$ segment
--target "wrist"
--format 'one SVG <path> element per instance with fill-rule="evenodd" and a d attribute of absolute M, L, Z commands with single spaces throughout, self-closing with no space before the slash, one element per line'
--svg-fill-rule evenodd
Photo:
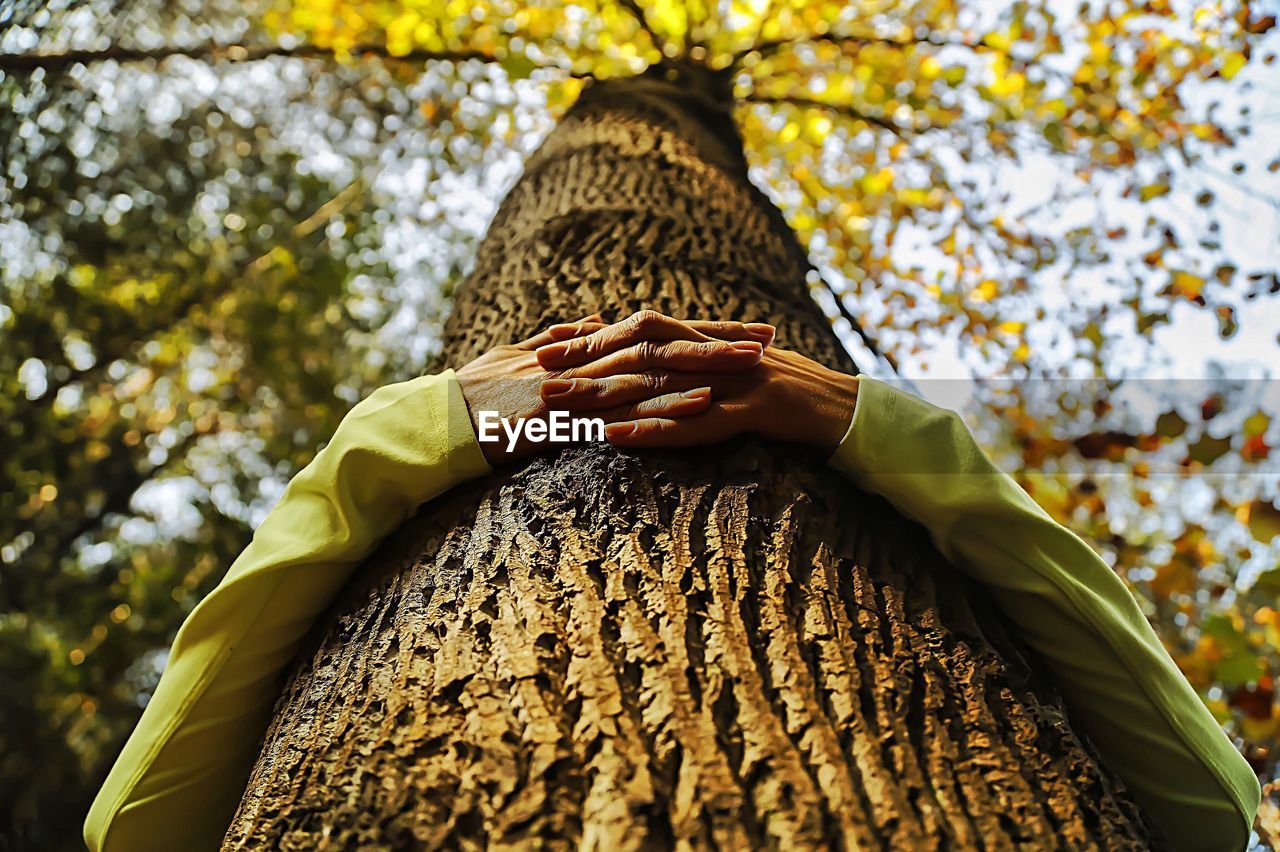
<path fill-rule="evenodd" d="M 455 371 L 464 404 L 466 408 L 473 435 L 487 463 L 492 467 L 497 467 L 510 459 L 504 451 L 505 442 L 481 441 L 482 427 L 478 412 L 497 409 L 494 403 L 494 380 L 476 367 L 474 361 Z"/>
<path fill-rule="evenodd" d="M 858 377 L 827 369 L 820 386 L 814 389 L 811 404 L 814 425 L 810 437 L 810 443 L 827 454 L 834 453 L 848 432 L 856 408 L 858 389 Z"/>

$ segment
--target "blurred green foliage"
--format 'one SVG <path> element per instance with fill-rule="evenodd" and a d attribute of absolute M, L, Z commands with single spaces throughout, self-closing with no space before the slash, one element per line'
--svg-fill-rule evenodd
<path fill-rule="evenodd" d="M 311 458 L 349 407 L 375 386 L 422 373 L 438 349 L 439 320 L 506 185 L 588 76 L 630 75 L 675 54 L 732 69 L 752 171 L 808 245 L 816 267 L 809 286 L 866 368 L 923 379 L 967 377 L 962 403 L 990 450 L 1048 510 L 1092 539 L 1140 596 L 1179 664 L 1268 780 L 1280 724 L 1273 679 L 1280 668 L 1280 516 L 1275 459 L 1280 407 L 1268 373 L 1280 319 L 1277 115 L 1252 110 L 1257 92 L 1280 92 L 1273 18 L 1244 3 L 903 2 L 543 3 L 335 0 L 261 3 L 64 0 L 14 3 L 0 10 L 0 795 L 3 847 L 74 846 L 86 804 L 155 685 L 176 626 L 226 570 L 291 475 Z M 1143 386 L 1141 377 L 1185 377 L 1185 339 L 1211 329 L 1191 347 L 1203 381 Z"/>

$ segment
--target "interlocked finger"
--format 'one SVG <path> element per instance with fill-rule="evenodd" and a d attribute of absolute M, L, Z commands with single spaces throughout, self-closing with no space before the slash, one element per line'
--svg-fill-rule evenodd
<path fill-rule="evenodd" d="M 700 372 L 654 372 L 618 375 L 601 378 L 555 378 L 544 380 L 541 385 L 541 396 L 545 403 L 554 408 L 573 411 L 592 411 L 623 405 L 672 393 L 687 391 L 709 385 L 716 375 Z"/>
<path fill-rule="evenodd" d="M 773 325 L 761 322 L 742 323 L 733 321 L 682 320 L 689 327 L 711 338 L 726 340 L 756 340 L 766 346 L 772 343 L 776 330 Z"/>
<path fill-rule="evenodd" d="M 760 363 L 763 352 L 761 344 L 754 341 L 695 341 L 679 340 L 662 343 L 642 342 L 577 367 L 560 371 L 558 377 L 571 379 L 582 377 L 591 378 L 656 371 L 724 372 L 747 370 Z"/>
<path fill-rule="evenodd" d="M 619 406 L 593 413 L 608 423 L 636 420 L 653 417 L 676 419 L 693 416 L 705 411 L 711 402 L 711 390 L 707 387 L 699 387 L 682 392 L 666 394 L 636 403 Z"/>
<path fill-rule="evenodd" d="M 523 341 L 515 344 L 518 349 L 533 350 L 559 340 L 565 340 L 594 333 L 608 327 L 600 314 L 596 313 L 583 318 L 572 323 L 556 324 Z M 555 329 L 560 329 L 558 337 L 552 333 Z"/>
<path fill-rule="evenodd" d="M 655 311 L 641 311 L 625 320 L 585 335 L 566 340 L 559 340 L 556 335 L 569 333 L 553 326 L 549 331 L 556 342 L 541 346 L 537 351 L 539 364 L 545 369 L 563 370 L 596 361 L 609 355 L 645 343 L 673 341 L 713 342 L 717 340 L 751 341 L 765 346 L 773 337 L 773 328 L 767 324 L 699 321 L 688 323 L 663 315 Z M 699 330 L 699 326 L 715 332 L 712 336 Z"/>
<path fill-rule="evenodd" d="M 676 418 L 665 416 L 650 416 L 606 425 L 606 437 L 609 442 L 621 447 L 683 447 L 708 445 L 718 443 L 747 430 L 744 418 L 745 409 L 724 403 L 713 403 L 704 411 L 692 417 Z"/>

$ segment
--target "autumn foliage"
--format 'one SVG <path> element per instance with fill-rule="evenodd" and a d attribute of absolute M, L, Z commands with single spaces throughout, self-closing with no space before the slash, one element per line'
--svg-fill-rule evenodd
<path fill-rule="evenodd" d="M 1248 2 L 951 2 L 461 2 L 457 0 L 302 0 L 255 5 L 207 3 L 197 14 L 160 3 L 103 4 L 97 16 L 27 3 L 0 33 L 0 417 L 0 654 L 8 680 L 0 698 L 0 792 L 10 836 L 51 842 L 50 813 L 81 811 L 154 685 L 169 640 L 183 616 L 220 577 L 290 475 L 307 462 L 350 406 L 375 386 L 429 370 L 450 295 L 518 165 L 589 79 L 631 75 L 678 57 L 725 71 L 754 174 L 810 251 L 812 292 L 866 372 L 909 380 L 925 395 L 962 409 L 993 455 L 1045 508 L 1094 544 L 1138 594 L 1176 660 L 1267 781 L 1275 775 L 1280 719 L 1274 679 L 1280 672 L 1280 484 L 1273 447 L 1280 439 L 1280 393 L 1270 380 L 1280 304 L 1280 135 L 1261 95 L 1280 90 L 1273 17 Z"/>

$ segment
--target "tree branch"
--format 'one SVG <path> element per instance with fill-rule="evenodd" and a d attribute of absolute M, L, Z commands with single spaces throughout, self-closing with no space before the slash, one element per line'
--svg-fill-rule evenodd
<path fill-rule="evenodd" d="M 813 33 L 809 33 L 800 36 L 759 42 L 735 55 L 734 64 L 740 63 L 745 57 L 754 53 L 763 59 L 787 47 L 793 47 L 801 44 L 826 43 L 841 45 L 847 44 L 861 46 L 872 44 L 879 44 L 896 47 L 904 47 L 924 43 L 932 43 L 921 39 L 900 40 L 886 37 L 862 35 L 851 35 L 839 36 L 831 34 L 822 35 Z"/>
<path fill-rule="evenodd" d="M 145 340 L 188 319 L 197 306 L 207 306 L 220 296 L 231 291 L 234 286 L 267 270 L 277 261 L 274 247 L 241 266 L 235 273 L 220 278 L 217 286 L 204 290 L 197 290 L 179 301 L 159 319 L 152 315 L 153 322 L 133 335 L 133 340 Z M 99 353 L 93 364 L 82 368 L 71 368 L 64 379 L 49 384 L 43 394 L 28 406 L 33 411 L 53 404 L 62 389 L 70 385 L 89 381 L 104 371 L 113 362 L 127 356 L 127 350 L 115 351 L 106 350 Z M 348 207 L 363 190 L 363 183 L 358 179 L 351 182 L 304 220 L 294 225 L 289 232 L 294 238 L 303 239 L 327 223 L 332 216 Z"/>
<path fill-rule="evenodd" d="M 851 105 L 842 105 L 796 96 L 780 96 L 774 97 L 750 95 L 743 99 L 745 102 L 778 105 L 789 105 L 801 108 L 818 108 L 873 125 L 889 131 L 900 138 L 905 138 L 906 134 L 913 132 L 913 128 L 905 128 L 886 118 L 865 114 Z"/>
<path fill-rule="evenodd" d="M 828 281 L 819 276 L 823 284 L 831 295 L 836 304 L 840 314 L 849 322 L 854 332 L 859 338 L 864 346 L 873 356 L 887 364 L 895 375 L 901 378 L 901 372 L 897 360 L 890 354 L 881 349 L 876 339 L 869 334 L 845 304 L 842 297 Z"/>
<path fill-rule="evenodd" d="M 974 42 L 933 37 L 915 38 L 896 38 L 879 36 L 872 34 L 824 34 L 809 33 L 795 37 L 759 42 L 735 55 L 733 65 L 738 66 L 745 57 L 754 53 L 764 58 L 784 48 L 804 44 L 825 43 L 839 46 L 852 45 L 860 47 L 875 44 L 899 48 L 920 45 L 927 45 L 937 47 L 963 47 L 975 50 L 992 49 L 982 41 Z"/>
<path fill-rule="evenodd" d="M 333 59 L 339 54 L 336 50 L 309 44 L 286 47 L 278 45 L 257 46 L 204 44 L 190 47 L 168 47 L 144 50 L 114 46 L 99 50 L 76 50 L 54 53 L 0 54 L 0 71 L 15 73 L 30 73 L 38 69 L 58 71 L 77 63 L 87 64 L 104 61 L 129 62 L 150 60 L 160 62 L 175 56 L 214 61 L 252 62 L 276 56 Z M 478 60 L 488 62 L 498 62 L 498 57 L 479 51 L 444 51 L 414 50 L 402 55 L 391 54 L 384 45 L 360 44 L 352 47 L 349 52 L 353 56 L 376 56 L 392 60 L 413 62 Z"/>
<path fill-rule="evenodd" d="M 777 0 L 768 0 L 767 4 L 761 15 L 760 21 L 757 27 L 753 42 L 753 47 L 742 53 L 735 55 L 733 64 L 736 65 L 740 57 L 754 49 L 754 45 L 760 43 L 759 40 L 763 36 L 765 29 L 775 14 L 778 10 L 778 4 Z"/>
<path fill-rule="evenodd" d="M 53 532 L 43 532 L 36 537 L 42 544 L 51 535 L 55 536 L 51 545 L 41 547 L 39 553 L 52 555 L 54 565 L 61 554 L 67 553 L 76 540 L 98 528 L 109 515 L 127 512 L 133 494 L 144 484 L 161 473 L 174 461 L 181 460 L 201 436 L 215 433 L 216 429 L 203 432 L 193 432 L 169 450 L 165 461 L 142 470 L 129 463 L 124 471 L 102 476 L 103 481 L 110 483 L 101 506 Z M 251 279 L 269 269 L 275 261 L 274 248 L 244 265 L 238 273 L 223 277 L 216 288 L 193 293 L 181 301 L 169 313 L 167 322 L 154 323 L 150 331 L 136 335 L 134 339 L 144 339 L 190 316 L 195 307 L 231 290 L 233 285 L 245 278 Z M 355 179 L 309 216 L 291 227 L 293 238 L 304 239 L 322 227 L 333 217 L 359 198 L 364 187 L 360 179 Z M 89 367 L 74 371 L 55 387 L 50 387 L 33 407 L 51 405 L 61 388 L 75 382 L 81 382 L 102 371 L 124 353 L 102 355 Z M 18 571 L 27 569 L 37 552 L 34 546 L 6 570 Z M 16 586 L 11 574 L 3 579 L 10 587 L 9 594 L 21 596 L 23 586 Z M 106 469 L 101 461 L 94 466 L 95 474 Z"/>
<path fill-rule="evenodd" d="M 637 0 L 618 0 L 620 6 L 628 12 L 637 22 L 641 28 L 647 35 L 661 54 L 666 57 L 666 40 L 658 34 L 651 24 Z"/>

